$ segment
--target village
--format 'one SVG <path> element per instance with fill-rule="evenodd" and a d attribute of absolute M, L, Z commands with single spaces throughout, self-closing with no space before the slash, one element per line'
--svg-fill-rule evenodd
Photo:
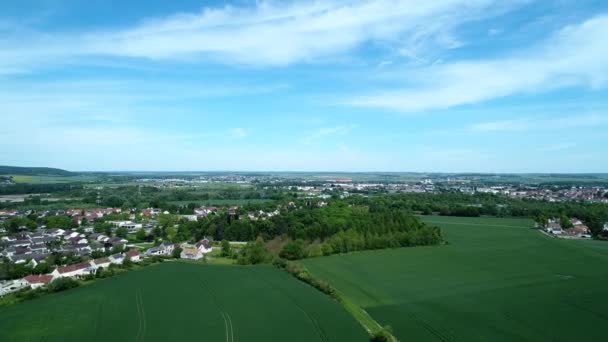
<path fill-rule="evenodd" d="M 592 239 L 592 234 L 588 226 L 583 223 L 580 219 L 576 218 L 563 219 L 552 218 L 547 221 L 542 228 L 542 231 L 554 237 L 572 239 Z M 605 223 L 603 227 L 603 231 L 608 233 L 608 223 Z"/>
<path fill-rule="evenodd" d="M 137 264 L 145 258 L 154 257 L 171 257 L 178 248 L 180 259 L 199 260 L 212 251 L 211 241 L 205 238 L 193 243 L 186 242 L 176 243 L 166 241 L 148 248 L 132 243 L 127 238 L 116 236 L 120 229 L 131 235 L 141 231 L 149 235 L 156 222 L 153 217 L 163 213 L 160 209 L 150 208 L 141 210 L 139 214 L 144 219 L 134 223 L 135 214 L 129 214 L 130 220 L 108 220 L 104 222 L 112 227 L 107 233 L 97 233 L 91 224 L 104 216 L 123 212 L 120 208 L 105 208 L 103 209 L 72 209 L 64 211 L 45 211 L 39 215 L 65 215 L 71 217 L 74 228 L 70 229 L 39 227 L 34 228 L 24 226 L 18 227 L 18 232 L 12 234 L 4 228 L 0 232 L 0 254 L 5 265 L 20 265 L 32 273 L 19 278 L 0 282 L 0 297 L 12 293 L 28 288 L 35 289 L 49 285 L 54 280 L 66 277 L 80 279 L 92 275 L 113 265 L 121 265 L 127 260 Z M 198 207 L 195 215 L 185 215 L 184 219 L 193 220 L 217 212 L 218 207 Z M 0 213 L 0 221 L 32 213 L 3 209 Z M 67 260 L 67 264 L 50 269 L 49 260 Z M 49 270 L 41 273 L 40 270 Z M 231 207 L 229 211 L 237 208 Z"/>

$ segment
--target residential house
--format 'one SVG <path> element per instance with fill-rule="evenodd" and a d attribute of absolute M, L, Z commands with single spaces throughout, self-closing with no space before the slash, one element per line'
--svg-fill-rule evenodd
<path fill-rule="evenodd" d="M 66 231 L 62 229 L 51 229 L 47 232 L 51 235 L 49 236 L 57 237 L 61 237 L 65 235 Z"/>
<path fill-rule="evenodd" d="M 110 256 L 109 255 L 109 260 L 110 260 L 112 264 L 122 264 L 125 258 L 124 254 L 118 253 Z"/>
<path fill-rule="evenodd" d="M 590 233 L 591 233 L 589 228 L 585 225 L 581 223 L 579 223 L 570 228 L 567 229 L 566 232 L 568 235 L 572 236 L 589 238 L 591 237 Z"/>
<path fill-rule="evenodd" d="M 194 209 L 194 211 L 195 215 L 200 216 L 206 216 L 210 214 L 216 213 L 218 209 L 217 207 L 209 206 L 205 206 Z"/>
<path fill-rule="evenodd" d="M 106 257 L 102 258 L 95 259 L 92 261 L 93 265 L 97 268 L 103 267 L 104 268 L 108 268 L 112 263 L 110 259 Z"/>
<path fill-rule="evenodd" d="M 138 262 L 141 261 L 141 254 L 138 250 L 132 249 L 125 253 L 125 256 L 130 258 L 130 260 L 134 262 Z"/>
<path fill-rule="evenodd" d="M 93 240 L 89 245 L 92 251 L 98 251 L 105 252 L 106 249 L 104 244 L 101 243 L 97 241 Z"/>
<path fill-rule="evenodd" d="M 209 240 L 205 238 L 197 242 L 196 246 L 200 253 L 205 254 L 209 253 L 212 251 L 212 247 Z"/>
<path fill-rule="evenodd" d="M 555 235 L 561 235 L 563 232 L 563 230 L 560 224 L 560 223 L 555 220 L 550 220 L 545 226 L 545 231 L 548 233 Z"/>
<path fill-rule="evenodd" d="M 46 286 L 51 283 L 53 279 L 53 275 L 29 275 L 23 278 L 23 280 L 27 282 L 32 289 L 40 288 L 41 287 Z"/>
<path fill-rule="evenodd" d="M 182 247 L 182 251 L 180 255 L 180 258 L 185 259 L 197 260 L 203 257 L 203 255 L 198 249 L 195 245 L 187 244 L 182 244 L 181 249 Z"/>
<path fill-rule="evenodd" d="M 161 209 L 153 208 L 149 208 L 147 209 L 142 209 L 141 211 L 141 215 L 145 217 L 152 217 L 162 213 Z"/>
<path fill-rule="evenodd" d="M 160 256 L 169 255 L 173 252 L 174 248 L 174 244 L 173 244 L 169 242 L 164 242 L 163 244 L 150 248 L 146 251 L 146 255 L 153 256 Z"/>
<path fill-rule="evenodd" d="M 11 280 L 3 282 L 0 282 L 0 297 L 4 296 L 4 295 L 19 291 L 20 290 L 29 287 L 29 285 L 25 280 L 21 279 L 16 279 L 18 280 Z"/>
<path fill-rule="evenodd" d="M 65 266 L 59 267 L 54 270 L 51 274 L 54 279 L 65 277 L 77 277 L 75 278 L 83 277 L 87 275 L 95 273 L 95 269 L 90 262 L 82 262 L 76 264 Z"/>
<path fill-rule="evenodd" d="M 137 223 L 130 221 L 109 221 L 107 222 L 111 224 L 118 228 L 126 228 L 129 233 L 133 233 L 144 227 L 141 223 Z"/>

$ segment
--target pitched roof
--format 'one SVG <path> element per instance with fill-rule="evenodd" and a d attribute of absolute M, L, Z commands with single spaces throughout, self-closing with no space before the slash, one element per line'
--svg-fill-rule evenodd
<path fill-rule="evenodd" d="M 209 249 L 210 248 L 210 244 L 208 239 L 205 239 L 201 240 L 195 245 L 200 248 L 201 244 L 205 249 Z"/>
<path fill-rule="evenodd" d="M 192 247 L 185 247 L 184 249 L 183 247 L 182 253 L 186 254 L 184 255 L 189 255 L 196 256 L 198 254 L 198 250 L 196 248 Z"/>
<path fill-rule="evenodd" d="M 24 278 L 28 283 L 33 284 L 39 283 L 48 284 L 52 281 L 53 277 L 54 276 L 48 275 L 29 275 Z"/>
<path fill-rule="evenodd" d="M 77 271 L 78 270 L 82 270 L 90 267 L 91 266 L 89 262 L 82 262 L 75 264 L 61 267 L 57 268 L 57 270 L 60 274 Z"/>
<path fill-rule="evenodd" d="M 102 257 L 104 258 L 99 258 L 94 260 L 94 263 L 97 265 L 106 263 L 110 263 L 111 261 L 106 257 Z"/>
<path fill-rule="evenodd" d="M 132 257 L 139 256 L 140 254 L 141 253 L 137 250 L 132 249 L 130 250 L 125 253 L 127 255 L 125 256 Z"/>

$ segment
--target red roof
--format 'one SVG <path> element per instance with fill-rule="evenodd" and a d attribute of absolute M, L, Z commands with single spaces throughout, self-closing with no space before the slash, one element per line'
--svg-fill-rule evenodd
<path fill-rule="evenodd" d="M 53 277 L 50 275 L 29 275 L 24 278 L 28 283 L 33 284 L 39 283 L 48 284 L 52 281 Z"/>
<path fill-rule="evenodd" d="M 62 267 L 60 267 L 57 269 L 60 274 L 61 272 L 61 274 L 75 271 L 85 269 L 91 267 L 89 262 L 83 262 L 79 263 Z"/>
<path fill-rule="evenodd" d="M 127 255 L 125 256 L 132 257 L 139 256 L 140 254 L 140 252 L 136 250 L 130 250 L 125 253 Z"/>

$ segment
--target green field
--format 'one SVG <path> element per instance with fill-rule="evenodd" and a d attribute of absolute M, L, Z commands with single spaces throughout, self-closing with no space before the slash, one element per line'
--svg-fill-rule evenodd
<path fill-rule="evenodd" d="M 574 241 L 551 238 L 531 228 L 532 221 L 517 219 L 464 218 L 430 216 L 423 219 L 441 226 L 445 239 L 450 243 L 444 246 L 407 248 L 365 252 L 310 259 L 302 261 L 313 274 L 328 281 L 350 300 L 363 308 L 382 325 L 390 325 L 398 338 L 403 341 L 605 341 L 608 335 L 605 331 L 608 321 L 608 244 L 597 241 Z"/>
<path fill-rule="evenodd" d="M 231 205 L 239 205 L 256 204 L 265 203 L 271 201 L 271 199 L 212 199 L 208 200 L 195 200 L 175 201 L 171 201 L 168 203 L 180 206 L 181 205 L 187 205 L 191 203 L 196 203 L 200 205 L 214 206 Z"/>
<path fill-rule="evenodd" d="M 10 175 L 12 179 L 15 183 L 42 184 L 55 184 L 62 183 L 85 182 L 91 182 L 96 181 L 98 177 L 91 175 L 62 176 L 50 175 Z"/>
<path fill-rule="evenodd" d="M 179 340 L 198 341 L 299 341 L 303 342 L 326 341 L 368 341 L 367 335 L 361 326 L 336 302 L 309 286 L 270 266 L 216 266 L 177 262 L 166 262 L 159 265 L 151 266 L 112 278 L 97 281 L 93 284 L 10 306 L 0 308 L 0 341 L 91 341 L 175 341 Z"/>

